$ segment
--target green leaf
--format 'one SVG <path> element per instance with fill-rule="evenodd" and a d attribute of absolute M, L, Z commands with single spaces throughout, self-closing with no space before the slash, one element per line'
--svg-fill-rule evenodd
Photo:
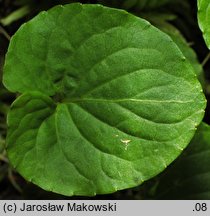
<path fill-rule="evenodd" d="M 198 19 L 199 25 L 203 33 L 204 38 L 209 49 L 210 49 L 210 1 L 208 0 L 198 0 Z"/>
<path fill-rule="evenodd" d="M 205 100 L 201 87 L 190 65 L 173 41 L 165 34 L 154 27 L 146 21 L 121 10 L 113 9 L 97 5 L 70 4 L 65 6 L 58 6 L 41 14 L 20 28 L 11 41 L 6 59 L 3 78 L 5 86 L 11 91 L 22 93 L 12 106 L 8 116 L 8 127 L 7 146 L 9 158 L 14 167 L 27 179 L 45 189 L 66 195 L 89 195 L 109 193 L 138 185 L 161 172 L 180 154 L 190 141 L 204 114 Z"/>
<path fill-rule="evenodd" d="M 157 189 L 157 198 L 166 199 L 194 199 L 198 200 L 203 199 L 207 200 L 210 199 L 210 168 L 209 164 L 210 162 L 210 126 L 204 123 L 202 123 L 199 127 L 195 135 L 188 148 L 184 152 L 181 156 L 166 173 L 160 180 L 160 184 Z"/>

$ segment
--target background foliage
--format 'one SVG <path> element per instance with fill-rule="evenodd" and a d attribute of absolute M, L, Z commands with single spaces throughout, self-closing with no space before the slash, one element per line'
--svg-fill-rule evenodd
<path fill-rule="evenodd" d="M 150 1 L 146 0 L 96 0 L 94 1 L 78 1 L 82 3 L 100 3 L 108 6 L 126 9 L 130 12 L 138 16 L 145 18 L 165 32 L 169 34 L 192 64 L 201 82 L 207 97 L 208 103 L 204 120 L 206 123 L 210 123 L 209 103 L 210 85 L 209 87 L 210 75 L 210 70 L 209 51 L 203 39 L 202 34 L 199 28 L 197 18 L 197 0 L 179 0 L 175 1 L 169 0 Z M 0 84 L 0 199 L 62 199 L 69 198 L 46 192 L 27 182 L 15 172 L 9 164 L 4 148 L 6 132 L 6 114 L 11 103 L 17 96 L 10 93 Z M 32 18 L 39 12 L 50 8 L 55 5 L 75 2 L 77 1 L 63 0 L 40 1 L 34 0 L 0 0 L 0 74 L 2 78 L 2 69 L 5 56 L 11 36 L 16 32 L 20 25 Z M 189 196 L 185 194 L 179 196 L 175 193 L 170 193 L 166 192 L 160 195 L 158 191 L 164 191 L 162 182 L 167 182 L 167 187 L 174 187 L 178 184 L 178 188 L 182 189 L 182 186 L 179 186 L 179 180 L 172 182 L 170 181 L 171 175 L 170 173 L 175 174 L 177 169 L 180 165 L 175 163 L 182 163 L 185 152 L 181 156 L 179 160 L 174 162 L 169 168 L 160 175 L 136 188 L 122 191 L 109 195 L 104 195 L 93 197 L 93 199 L 165 199 L 174 199 L 195 198 L 195 196 Z M 185 154 L 191 154 L 194 143 L 198 143 L 203 139 L 195 138 L 187 149 Z M 209 187 L 204 188 L 206 195 L 202 197 L 200 195 L 199 199 L 205 198 L 209 196 Z M 206 178 L 196 182 L 194 186 L 210 179 L 209 173 Z M 206 166 L 210 163 L 208 158 L 202 165 Z M 210 172 L 204 168 L 206 174 Z M 181 178 L 177 174 L 176 179 Z M 204 129 L 207 125 L 202 126 Z"/>

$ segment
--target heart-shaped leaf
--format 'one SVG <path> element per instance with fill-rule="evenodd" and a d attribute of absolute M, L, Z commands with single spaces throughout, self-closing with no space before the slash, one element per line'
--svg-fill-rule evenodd
<path fill-rule="evenodd" d="M 187 145 L 195 133 L 195 129 L 202 119 L 205 106 L 205 100 L 201 87 L 191 66 L 171 38 L 151 25 L 151 24 L 124 11 L 96 5 L 71 4 L 64 6 L 58 6 L 46 12 L 41 13 L 35 18 L 21 27 L 12 39 L 9 47 L 4 70 L 4 84 L 11 91 L 23 93 L 13 104 L 8 117 L 8 129 L 7 144 L 9 158 L 14 167 L 27 179 L 45 189 L 66 195 L 90 195 L 108 193 L 138 185 L 163 171 L 182 151 Z"/>
<path fill-rule="evenodd" d="M 204 38 L 209 49 L 210 49 L 210 1 L 208 0 L 198 0 L 198 17 L 199 25 L 203 33 Z"/>

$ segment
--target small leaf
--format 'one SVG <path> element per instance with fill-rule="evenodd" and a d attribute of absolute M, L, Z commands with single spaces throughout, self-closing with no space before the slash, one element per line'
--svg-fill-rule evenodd
<path fill-rule="evenodd" d="M 160 179 L 160 183 L 157 189 L 157 198 L 166 199 L 194 199 L 198 200 L 203 199 L 207 200 L 210 199 L 210 146 L 210 126 L 204 123 L 202 123 L 199 127 L 193 139 L 186 150 L 174 164 L 166 172 Z"/>
<path fill-rule="evenodd" d="M 199 25 L 203 33 L 204 38 L 209 49 L 210 49 L 210 1 L 208 0 L 198 0 L 198 17 Z"/>
<path fill-rule="evenodd" d="M 9 159 L 15 168 L 27 179 L 45 189 L 66 195 L 89 195 L 109 193 L 138 185 L 163 171 L 182 151 L 188 144 L 195 133 L 195 129 L 203 117 L 205 105 L 205 99 L 200 85 L 191 66 L 171 38 L 151 25 L 146 21 L 121 10 L 113 9 L 97 5 L 70 4 L 56 7 L 40 14 L 35 18 L 20 28 L 11 41 L 6 59 L 3 78 L 5 86 L 11 91 L 23 93 L 13 104 L 8 116 L 8 128 L 7 145 Z"/>

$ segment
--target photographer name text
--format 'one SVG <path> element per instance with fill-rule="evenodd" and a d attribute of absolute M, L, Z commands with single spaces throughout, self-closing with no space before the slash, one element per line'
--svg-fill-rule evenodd
<path fill-rule="evenodd" d="M 5 203 L 3 207 L 4 211 L 4 213 L 13 212 L 13 213 L 18 212 L 61 212 L 65 211 L 70 212 L 116 212 L 117 210 L 117 204 L 115 203 L 107 202 L 109 203 L 99 204 L 92 204 L 83 202 L 79 203 L 75 202 L 62 204 L 53 204 L 49 202 L 50 203 L 40 204 L 28 204 L 24 202 L 20 205 L 15 204 L 17 203 Z"/>

